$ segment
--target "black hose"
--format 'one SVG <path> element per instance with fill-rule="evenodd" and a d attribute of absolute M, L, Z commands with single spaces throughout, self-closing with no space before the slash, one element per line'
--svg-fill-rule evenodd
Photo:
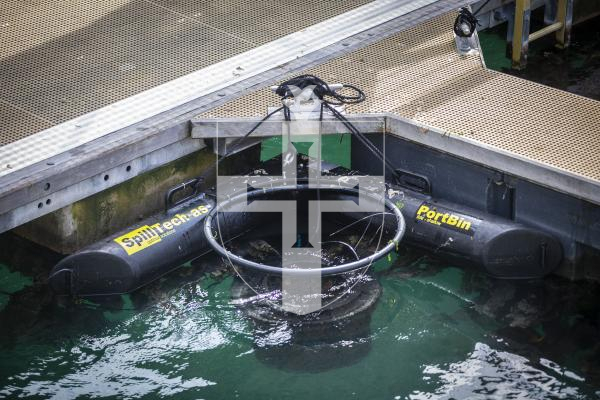
<path fill-rule="evenodd" d="M 295 87 L 302 90 L 310 86 L 314 86 L 313 92 L 316 97 L 326 104 L 334 105 L 351 104 L 357 104 L 364 101 L 366 97 L 363 91 L 353 85 L 345 84 L 342 87 L 349 89 L 355 93 L 355 95 L 344 95 L 331 89 L 327 83 L 318 77 L 313 75 L 301 75 L 290 79 L 280 84 L 275 93 L 283 99 L 295 97 L 291 87 Z"/>
<path fill-rule="evenodd" d="M 344 95 L 330 88 L 328 84 L 320 78 L 314 75 L 307 74 L 295 77 L 281 83 L 275 91 L 283 100 L 295 97 L 292 89 L 296 88 L 301 90 L 314 85 L 313 93 L 321 102 L 320 118 L 322 121 L 323 113 L 323 108 L 327 109 L 362 143 L 374 156 L 383 161 L 387 169 L 397 178 L 395 167 L 387 160 L 382 152 L 342 114 L 333 107 L 334 106 L 345 104 L 357 104 L 363 102 L 366 98 L 365 93 L 356 86 L 348 84 L 343 84 L 343 88 L 349 89 L 355 94 L 349 95 Z M 243 136 L 234 141 L 228 152 L 217 160 L 217 165 L 237 151 L 241 142 L 248 138 L 259 126 L 279 111 L 283 111 L 285 120 L 289 121 L 291 117 L 289 108 L 284 102 L 284 105 L 268 114 Z M 210 171 L 207 171 L 201 178 Z"/>
<path fill-rule="evenodd" d="M 334 108 L 329 105 L 330 104 L 325 103 L 325 107 L 327 107 L 337 119 L 341 121 L 346 127 L 372 154 L 380 160 L 384 162 L 385 166 L 392 174 L 395 178 L 399 179 L 399 176 L 397 172 L 395 167 L 375 145 L 361 132 L 346 118 Z"/>

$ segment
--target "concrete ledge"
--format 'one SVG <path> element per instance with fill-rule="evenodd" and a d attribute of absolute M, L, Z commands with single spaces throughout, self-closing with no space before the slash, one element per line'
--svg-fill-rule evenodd
<path fill-rule="evenodd" d="M 15 229 L 15 233 L 43 246 L 63 254 L 68 254 L 107 236 L 163 209 L 164 209 L 165 191 L 181 182 L 201 174 L 214 164 L 215 156 L 210 150 L 204 149 L 191 154 L 96 194 L 50 213 Z"/>

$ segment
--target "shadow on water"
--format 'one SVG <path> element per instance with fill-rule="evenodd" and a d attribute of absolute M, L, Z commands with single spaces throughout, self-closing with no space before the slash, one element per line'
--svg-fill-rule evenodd
<path fill-rule="evenodd" d="M 380 274 L 380 279 L 400 283 L 402 297 L 433 320 L 437 319 L 448 329 L 457 329 L 475 345 L 466 361 L 437 364 L 429 363 L 423 370 L 424 375 L 436 380 L 439 389 L 445 387 L 450 394 L 460 390 L 504 398 L 511 393 L 518 398 L 580 398 L 597 397 L 600 384 L 600 310 L 598 303 L 600 283 L 588 281 L 571 282 L 556 276 L 535 280 L 511 281 L 494 279 L 476 268 L 453 268 L 424 254 L 414 254 L 399 268 L 398 264 Z M 441 302 L 439 296 L 448 297 Z M 453 298 L 458 303 L 452 306 Z"/>
<path fill-rule="evenodd" d="M 323 290 L 322 301 L 324 306 L 321 310 L 302 316 L 284 311 L 281 307 L 281 278 L 246 275 L 244 279 L 249 285 L 237 278 L 231 288 L 232 302 L 237 305 L 242 315 L 252 323 L 253 347 L 257 358 L 265 365 L 287 371 L 316 373 L 352 365 L 365 358 L 371 347 L 371 317 L 381 293 L 381 285 L 370 276 L 355 275 L 348 276 L 323 278 L 322 286 Z"/>

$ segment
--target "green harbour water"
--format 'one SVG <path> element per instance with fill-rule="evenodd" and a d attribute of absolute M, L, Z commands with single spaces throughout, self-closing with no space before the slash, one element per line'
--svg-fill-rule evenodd
<path fill-rule="evenodd" d="M 334 336 L 324 345 L 306 344 L 301 358 L 287 359 L 285 349 L 290 340 L 290 328 L 284 324 L 274 325 L 266 331 L 256 332 L 251 322 L 231 303 L 229 292 L 234 278 L 215 267 L 222 263 L 213 255 L 191 264 L 137 292 L 104 302 L 47 302 L 34 318 L 19 307 L 38 308 L 33 299 L 22 298 L 20 303 L 9 304 L 3 309 L 2 322 L 11 321 L 11 326 L 4 326 L 0 343 L 0 398 L 142 398 L 173 397 L 185 399 L 306 399 L 355 398 L 359 399 L 508 398 L 548 399 L 597 398 L 600 367 L 598 363 L 597 284 L 571 284 L 558 278 L 533 282 L 508 282 L 491 279 L 480 271 L 449 266 L 416 251 L 401 247 L 391 266 L 385 259 L 376 266 L 374 274 L 384 290 L 372 314 L 367 336 L 336 341 Z M 6 313 L 18 313 L 9 319 Z"/>

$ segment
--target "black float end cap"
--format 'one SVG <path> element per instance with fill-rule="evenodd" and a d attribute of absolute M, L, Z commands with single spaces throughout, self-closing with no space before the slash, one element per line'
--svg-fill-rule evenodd
<path fill-rule="evenodd" d="M 486 244 L 483 253 L 484 266 L 488 272 L 498 278 L 515 279 L 540 278 L 554 271 L 559 265 L 562 260 L 563 254 L 561 243 L 555 238 L 548 234 L 537 230 L 526 228 L 517 228 L 502 233 Z"/>

